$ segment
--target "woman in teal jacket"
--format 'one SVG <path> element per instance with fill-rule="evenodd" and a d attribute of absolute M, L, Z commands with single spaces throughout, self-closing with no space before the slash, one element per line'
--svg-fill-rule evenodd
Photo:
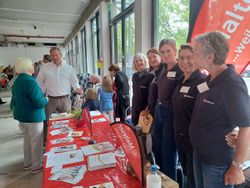
<path fill-rule="evenodd" d="M 18 58 L 15 65 L 15 69 L 18 76 L 15 81 L 12 90 L 11 108 L 13 111 L 14 119 L 19 120 L 19 127 L 24 133 L 24 169 L 31 169 L 33 174 L 39 172 L 42 168 L 42 160 L 43 138 L 43 122 L 46 118 L 45 111 L 44 107 L 47 105 L 48 101 L 44 96 L 39 86 L 36 81 L 32 76 L 34 72 L 34 68 L 31 59 L 24 57 L 26 58 Z"/>

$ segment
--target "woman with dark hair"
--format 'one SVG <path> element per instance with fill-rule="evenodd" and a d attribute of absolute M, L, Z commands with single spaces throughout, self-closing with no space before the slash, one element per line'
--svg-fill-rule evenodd
<path fill-rule="evenodd" d="M 116 118 L 120 118 L 120 121 L 125 121 L 125 112 L 127 108 L 128 108 L 130 104 L 129 91 L 129 85 L 127 76 L 121 71 L 120 70 L 119 66 L 115 64 L 111 64 L 108 70 L 109 70 L 111 77 L 115 77 L 115 79 L 113 83 L 114 91 L 115 92 L 113 100 L 114 102 L 114 117 Z"/>
<path fill-rule="evenodd" d="M 161 59 L 165 64 L 165 68 L 162 72 L 158 79 L 157 85 L 158 89 L 158 95 L 156 107 L 155 106 L 154 122 L 152 130 L 153 146 L 153 150 L 155 154 L 155 158 L 157 163 L 160 167 L 162 172 L 171 178 L 176 180 L 177 176 L 177 155 L 174 135 L 172 103 L 171 99 L 176 86 L 181 78 L 183 74 L 178 65 L 176 59 L 176 45 L 175 40 L 171 39 L 162 39 L 159 45 L 159 50 L 161 55 Z"/>
<path fill-rule="evenodd" d="M 202 74 L 194 65 L 193 54 L 193 48 L 190 44 L 181 45 L 178 55 L 178 64 L 184 75 L 181 79 L 174 92 L 172 97 L 173 111 L 174 119 L 175 139 L 179 158 L 184 174 L 187 178 L 187 182 L 188 188 L 195 188 L 195 185 L 193 169 L 193 150 L 191 145 L 188 130 L 189 132 L 189 127 L 192 113 L 194 106 L 196 98 L 199 92 L 198 91 L 197 86 L 206 80 L 206 75 Z"/>

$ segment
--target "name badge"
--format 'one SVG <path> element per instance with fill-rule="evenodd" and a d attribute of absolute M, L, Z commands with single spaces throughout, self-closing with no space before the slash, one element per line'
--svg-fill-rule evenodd
<path fill-rule="evenodd" d="M 146 86 L 141 85 L 140 88 L 146 89 Z"/>
<path fill-rule="evenodd" d="M 191 87 L 186 86 L 182 86 L 180 90 L 180 93 L 188 93 L 188 92 L 190 88 Z"/>
<path fill-rule="evenodd" d="M 167 73 L 167 77 L 172 77 L 173 79 L 176 75 L 176 72 L 174 71 L 170 71 Z"/>
<path fill-rule="evenodd" d="M 201 93 L 202 93 L 209 90 L 209 88 L 206 82 L 202 83 L 197 86 L 198 91 Z"/>

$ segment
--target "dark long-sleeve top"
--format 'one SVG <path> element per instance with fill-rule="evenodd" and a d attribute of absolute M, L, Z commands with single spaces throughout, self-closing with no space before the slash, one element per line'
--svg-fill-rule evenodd
<path fill-rule="evenodd" d="M 132 107 L 132 121 L 134 125 L 137 125 L 138 123 L 139 116 L 141 111 L 145 109 L 147 105 L 148 93 L 149 89 L 148 91 L 149 86 L 152 81 L 154 77 L 154 74 L 149 72 L 146 70 L 142 71 L 144 72 L 138 72 L 134 73 L 132 78 L 133 88 Z"/>

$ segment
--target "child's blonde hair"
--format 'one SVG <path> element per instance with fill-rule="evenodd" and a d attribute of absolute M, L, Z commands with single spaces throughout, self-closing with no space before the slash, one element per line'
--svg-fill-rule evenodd
<path fill-rule="evenodd" d="M 109 76 L 104 76 L 102 82 L 102 86 L 104 91 L 107 92 L 113 92 L 113 87 L 112 82 Z"/>
<path fill-rule="evenodd" d="M 98 95 L 97 97 L 97 93 L 95 89 L 93 88 L 88 88 L 86 91 L 86 99 L 93 100 L 97 99 Z"/>

